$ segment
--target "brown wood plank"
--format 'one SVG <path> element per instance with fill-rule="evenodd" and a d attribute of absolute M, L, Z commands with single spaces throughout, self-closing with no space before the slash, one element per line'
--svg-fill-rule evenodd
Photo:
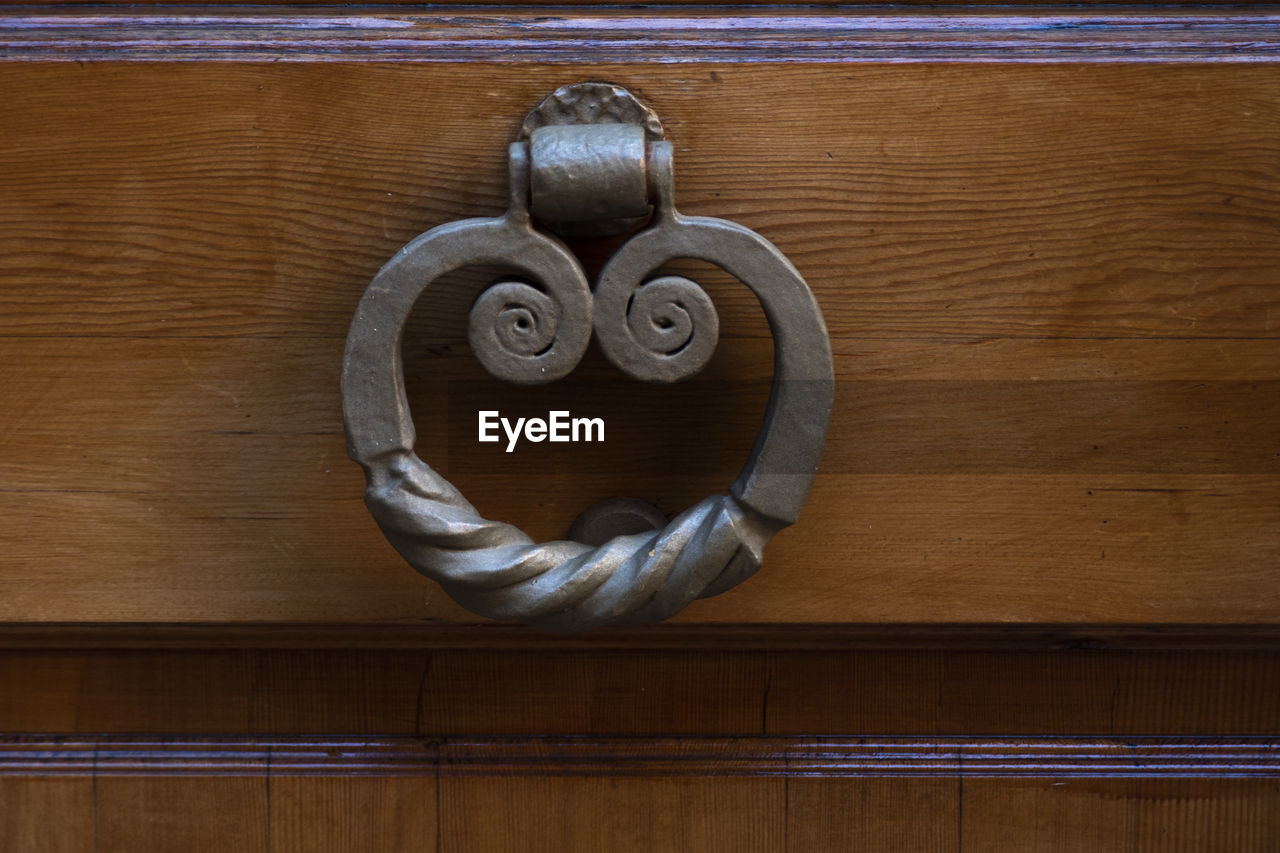
<path fill-rule="evenodd" d="M 638 732 L 677 734 L 711 730 L 734 735 L 762 733 L 764 722 L 762 696 L 768 685 L 771 659 L 760 654 L 643 654 L 615 652 L 605 653 L 534 655 L 434 654 L 424 676 L 419 725 L 423 731 L 517 733 L 536 731 Z"/>
<path fill-rule="evenodd" d="M 1042 476 L 1065 474 L 1278 474 L 1280 465 L 1280 382 L 1130 381 L 919 381 L 839 384 L 821 470 L 828 477 L 849 474 L 1034 474 Z M 447 409 L 447 441 L 434 442 L 440 423 L 422 431 L 419 443 L 454 479 L 500 471 L 513 478 L 538 476 L 546 471 L 579 476 L 679 469 L 687 478 L 714 473 L 727 486 L 747 457 L 767 400 L 768 382 L 699 380 L 680 388 L 627 388 L 623 395 L 616 378 L 606 381 L 579 380 L 551 389 L 514 389 L 497 382 L 448 384 L 440 394 L 420 396 Z M 603 418 L 604 443 L 560 444 L 519 442 L 513 447 L 494 426 L 495 444 L 477 441 L 477 412 L 498 412 L 508 419 L 546 417 L 550 409 Z"/>
<path fill-rule="evenodd" d="M 823 476 L 800 524 L 777 539 L 759 577 L 722 598 L 696 603 L 680 620 L 694 623 L 1275 625 L 1280 622 L 1277 443 L 1280 360 L 1273 349 L 1280 199 L 1275 193 L 1275 66 L 744 66 L 592 65 L 589 76 L 614 76 L 654 101 L 677 144 L 684 207 L 734 217 L 771 236 L 810 278 L 835 335 L 840 397 Z M 15 622 L 474 623 L 435 587 L 409 570 L 382 540 L 360 503 L 360 474 L 343 457 L 335 369 L 351 310 L 369 276 L 406 239 L 431 224 L 495 209 L 502 192 L 501 148 L 529 102 L 587 66 L 13 64 L 0 67 L 9 98 L 0 176 L 0 353 L 7 404 L 0 418 L 0 618 Z M 709 274 L 727 335 L 705 386 L 691 386 L 713 412 L 645 393 L 606 391 L 621 432 L 597 454 L 473 456 L 460 426 L 478 400 L 458 391 L 452 419 L 433 392 L 480 375 L 459 339 L 473 281 L 423 307 L 408 368 L 425 450 L 488 515 L 519 523 L 539 538 L 558 537 L 590 498 L 630 491 L 673 511 L 725 486 L 748 447 L 764 389 L 738 383 L 767 375 L 763 325 L 740 291 Z M 565 392 L 589 399 L 613 377 L 594 360 Z M 755 113 L 769 116 L 768 134 L 729 132 Z M 512 488 L 512 477 L 539 482 L 538 501 Z M 456 98 L 483 71 L 493 88 Z M 333 92 L 322 122 L 309 92 Z"/>
<path fill-rule="evenodd" d="M 1277 482 L 1271 477 L 1196 478 L 1192 477 L 1012 477 L 829 477 L 817 486 L 806 513 L 807 525 L 781 533 L 769 555 L 776 560 L 747 586 L 725 594 L 715 605 L 735 608 L 740 619 L 844 621 L 837 613 L 854 621 L 963 622 L 1044 621 L 1193 622 L 1273 622 Z M 853 504 L 841 506 L 834 494 L 843 491 Z M 822 554 L 830 554 L 836 561 L 823 568 Z"/>
<path fill-rule="evenodd" d="M 695 605 L 685 621 L 962 622 L 1275 622 L 1273 517 L 1277 482 L 1272 478 L 1058 478 L 848 477 L 823 479 L 802 525 L 775 542 L 766 569 L 737 594 Z M 202 506 L 189 521 L 173 510 L 152 522 L 147 515 L 157 498 L 141 501 L 112 495 L 34 495 L 11 500 L 11 517 L 26 512 L 26 546 L 10 550 L 8 619 L 61 621 L 306 620 L 359 621 L 424 618 L 474 622 L 399 561 L 368 521 L 354 516 L 310 537 L 314 519 L 305 519 L 298 532 L 276 533 L 278 546 L 263 554 L 256 539 L 270 523 L 253 517 L 270 510 L 246 506 L 241 517 L 210 522 Z M 487 513 L 518 522 L 542 536 L 555 536 L 584 502 L 566 497 L 547 503 L 554 516 L 538 518 L 499 500 L 505 484 L 472 480 L 463 487 Z M 133 541 L 156 541 L 151 552 L 126 559 L 117 573 L 104 573 L 104 547 L 130 553 Z M 94 518 L 111 536 L 67 537 L 64 518 Z M 837 500 L 855 494 L 860 510 L 856 525 Z M 324 512 L 324 504 L 294 500 L 291 513 Z M 1236 540 L 1215 536 L 1225 522 L 1241 536 Z M 616 479 L 589 487 L 604 496 Z M 357 499 L 351 499 L 349 517 L 363 511 Z M 1023 574 L 1027 564 L 1038 565 L 1038 575 Z M 186 528 L 185 541 L 168 539 Z M 824 497 L 835 505 L 820 511 Z"/>
<path fill-rule="evenodd" d="M 94 849 L 103 853 L 134 853 L 139 850 L 187 851 L 194 853 L 233 850 L 255 853 L 269 851 L 268 820 L 268 786 L 265 778 L 227 777 L 184 777 L 142 776 L 132 777 L 98 778 L 95 783 Z"/>
<path fill-rule="evenodd" d="M 688 621 L 985 622 L 1280 622 L 1274 574 L 1280 525 L 1276 456 L 1280 365 L 1271 345 L 1217 341 L 1058 342 L 999 341 L 984 344 L 891 342 L 838 357 L 839 403 L 819 484 L 803 520 L 772 545 L 764 571 L 738 594 L 694 605 Z M 473 620 L 406 567 L 383 541 L 362 506 L 360 471 L 345 458 L 333 372 L 339 345 L 255 340 L 232 348 L 219 341 L 9 339 L 0 344 L 10 403 L 0 465 L 9 545 L 0 559 L 4 618 L 21 621 L 298 621 Z M 474 443 L 474 407 L 538 402 L 495 383 L 467 390 L 480 369 L 466 356 L 414 360 L 417 378 L 435 367 L 457 380 L 448 405 L 413 380 L 425 457 L 445 470 L 484 513 L 520 524 L 540 539 L 560 537 L 576 513 L 595 499 L 627 491 L 674 511 L 725 487 L 746 455 L 761 399 L 746 400 L 736 374 L 756 398 L 767 347 L 727 340 L 708 377 L 667 399 L 645 390 L 639 403 L 614 394 L 609 372 L 595 363 L 548 400 L 607 414 L 613 440 L 596 447 L 523 446 L 511 455 Z M 534 477 L 545 486 L 534 503 L 510 484 Z M 648 472 L 680 457 L 680 481 Z M 687 441 L 711 419 L 714 448 Z M 291 366 L 270 378 L 255 368 L 274 358 Z M 956 381 L 934 380 L 955 361 Z"/>
<path fill-rule="evenodd" d="M 767 731 L 780 734 L 856 730 L 884 733 L 912 730 L 960 734 L 1007 732 L 1114 733 L 1175 732 L 1200 735 L 1270 731 L 1280 724 L 1280 658 L 1269 654 L 1146 653 L 1078 652 L 1054 654 L 914 652 L 858 655 L 812 654 L 781 657 L 771 669 L 766 712 Z"/>
<path fill-rule="evenodd" d="M 529 778 L 489 779 L 443 778 L 441 783 L 441 840 L 443 849 L 505 850 L 517 848 L 535 853 L 597 852 L 604 843 L 612 850 L 640 853 L 652 850 L 656 839 L 662 839 L 663 850 L 750 853 L 780 850 L 785 834 L 785 785 L 783 779 L 621 779 Z"/>
<path fill-rule="evenodd" d="M 1008 363 L 983 354 L 966 357 L 971 344 L 899 343 L 837 358 L 837 405 L 823 465 L 824 473 L 1278 473 L 1280 355 L 1256 351 L 1256 342 L 1116 344 L 1056 344 L 1041 355 L 1037 343 L 1001 348 Z M 350 473 L 342 440 L 338 388 L 329 381 L 341 348 L 259 341 L 232 346 L 211 341 L 10 340 L 0 341 L 9 405 L 0 471 L 6 490 L 138 493 L 171 486 L 180 454 L 207 469 L 232 456 L 256 455 L 266 467 L 272 454 L 309 455 L 327 472 Z M 658 459 L 679 459 L 682 470 L 733 475 L 757 430 L 767 392 L 767 347 L 728 339 L 707 375 L 670 390 L 623 382 L 593 354 L 582 375 L 546 389 L 519 389 L 486 378 L 468 356 L 436 360 L 416 355 L 409 378 L 424 457 L 450 474 L 514 467 L 522 473 L 548 468 L 586 474 L 653 468 Z M 606 419 L 605 443 L 565 447 L 520 442 L 516 452 L 476 442 L 476 411 L 496 408 L 513 417 L 568 406 Z M 1080 353 L 1076 377 L 1063 378 L 1055 362 Z M 263 377 L 258 367 L 267 359 L 285 364 L 278 377 Z M 696 442 L 690 431 L 714 422 L 715 436 Z M 942 366 L 954 358 L 970 364 L 945 378 Z M 917 365 L 922 351 L 938 359 L 931 368 Z M 1114 378 L 1121 373 L 1162 376 L 1157 379 Z M 239 483 L 209 483 L 238 491 Z"/>
<path fill-rule="evenodd" d="M 908 850 L 932 853 L 960 850 L 957 829 L 959 822 L 959 785 L 952 779 L 862 779 L 848 780 L 798 778 L 787 780 L 787 850 Z"/>
<path fill-rule="evenodd" d="M 471 739 L 426 746 L 415 739 L 144 739 L 100 736 L 87 740 L 0 739 L 0 788 L 9 837 L 48 840 L 48 817 L 31 806 L 57 806 L 59 845 L 24 849 L 216 849 L 219 842 L 255 849 L 304 849 L 377 840 L 379 849 L 594 850 L 605 837 L 613 850 L 650 850 L 657 837 L 668 850 L 773 850 L 784 844 L 827 850 L 854 842 L 926 850 L 978 849 L 1117 850 L 1269 850 L 1277 830 L 1275 742 L 1212 739 L 961 739 L 897 738 Z"/>
<path fill-rule="evenodd" d="M 518 837 L 526 850 L 599 849 L 582 832 L 609 833 L 612 850 L 650 850 L 654 832 L 660 832 L 673 849 L 775 850 L 776 836 L 757 809 L 776 804 L 759 788 L 785 787 L 786 838 L 792 843 L 824 849 L 856 841 L 922 850 L 976 849 L 997 851 L 1031 846 L 1041 850 L 1166 851 L 1172 839 L 1182 849 L 1256 851 L 1273 850 L 1277 790 L 1273 782 L 1222 780 L 968 780 L 964 782 L 965 815 L 957 821 L 957 782 L 936 779 L 802 780 L 641 780 L 510 780 L 498 786 L 451 781 L 457 795 L 488 801 L 500 795 L 518 795 L 519 808 L 498 808 L 492 824 L 464 817 L 475 812 L 456 806 L 465 819 L 450 821 L 449 849 L 504 850 Z M 379 850 L 417 850 L 432 842 L 433 803 L 424 792 L 431 782 L 420 779 L 284 778 L 273 781 L 273 850 L 308 850 L 345 840 L 357 845 L 377 841 Z M 44 811 L 21 812 L 5 826 L 22 844 L 21 850 L 92 850 L 92 806 L 59 800 L 55 822 Z M 4 779 L 8 802 L 40 800 L 52 788 L 91 788 L 89 780 Z M 142 839 L 149 849 L 204 849 L 184 837 L 181 848 L 155 848 L 171 837 L 152 833 L 167 815 L 163 805 L 147 801 L 133 817 L 149 825 Z M 566 799 L 576 796 L 613 807 L 607 812 L 579 812 L 577 821 L 563 814 Z M 231 820 L 252 817 L 253 810 L 225 800 L 218 805 Z M 194 780 L 181 780 L 175 790 L 191 789 Z M 48 843 L 55 830 L 60 843 Z"/>
<path fill-rule="evenodd" d="M 94 781 L 87 778 L 40 778 L 0 777 L 0 849 L 28 853 L 88 853 L 95 850 L 93 830 L 94 814 Z"/>
<path fill-rule="evenodd" d="M 835 336 L 1048 336 L 1275 337 L 1277 238 L 1275 66 L 726 66 L 348 66 L 7 64 L 0 72 L 11 96 L 0 172 L 4 233 L 2 275 L 25 284 L 3 291 L 3 334 L 294 335 L 342 337 L 363 284 L 411 235 L 448 219 L 496 211 L 503 194 L 502 152 L 520 117 L 542 94 L 568 78 L 609 76 L 649 97 L 676 142 L 681 204 L 690 211 L 732 217 L 768 235 L 788 254 L 813 285 Z M 768 134 L 733 133 L 743 114 L 768 116 Z M 333 92 L 322 126 L 315 124 L 309 92 Z M 489 89 L 458 99 L 476 73 L 491 81 Z M 722 304 L 728 315 L 745 311 L 746 296 Z M 69 132 L 88 123 L 93 135 Z"/>
<path fill-rule="evenodd" d="M 345 778 L 339 776 L 319 777 L 286 777 L 272 779 L 270 794 L 271 814 L 270 850 L 274 853 L 309 853 L 320 850 L 373 850 L 397 853 L 436 849 L 436 783 L 433 777 Z"/>
<path fill-rule="evenodd" d="M 688 623 L 1100 623 L 1145 625 L 1274 624 L 1280 620 L 1280 593 L 1275 582 L 1280 479 L 1271 475 L 1012 475 L 832 475 L 820 479 L 800 524 L 775 539 L 763 570 L 739 589 L 692 605 L 677 621 Z M 379 622 L 472 624 L 477 621 L 403 563 L 363 513 L 358 472 L 346 472 L 348 496 L 288 497 L 290 521 L 280 519 L 275 496 L 262 496 L 210 517 L 207 494 L 0 493 L 4 516 L 21 520 L 22 539 L 6 555 L 4 618 L 22 622 Z M 677 509 L 725 487 L 710 476 L 667 485 L 616 476 L 546 478 L 547 498 L 536 506 L 511 493 L 509 476 L 473 475 L 457 482 L 485 514 L 519 524 L 537 537 L 557 538 L 590 497 L 629 492 Z M 336 487 L 309 461 L 318 490 Z M 95 527 L 71 530 L 70 518 L 91 519 Z"/>
<path fill-rule="evenodd" d="M 49 652 L 27 657 L 12 655 L 1 657 L 6 688 L 0 706 L 4 719 L 0 731 L 155 731 L 216 733 L 362 731 L 407 734 L 418 731 L 424 671 L 429 658 L 421 654 L 329 653 L 295 655 L 294 653 L 228 652 L 86 655 Z"/>
<path fill-rule="evenodd" d="M 1015 849 L 1064 852 L 1088 849 L 1100 853 L 1181 850 L 1240 851 L 1274 851 L 1280 834 L 1280 788 L 1273 782 L 1223 780 L 1210 783 L 1193 780 L 1143 780 L 1100 781 L 1048 780 L 965 780 L 963 797 L 964 813 L 959 840 L 965 851 L 1004 851 Z"/>
<path fill-rule="evenodd" d="M 1055 651 L 672 652 L 611 650 L 550 652 L 386 651 L 215 651 L 185 652 L 99 651 L 0 652 L 0 731 L 37 733 L 312 734 L 339 732 L 429 736 L 573 734 L 612 735 L 761 735 L 848 734 L 1263 735 L 1280 733 L 1280 653 L 1266 652 Z"/>

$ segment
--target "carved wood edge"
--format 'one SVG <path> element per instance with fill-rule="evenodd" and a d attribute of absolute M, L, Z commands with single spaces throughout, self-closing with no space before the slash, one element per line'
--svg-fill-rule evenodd
<path fill-rule="evenodd" d="M 0 61 L 437 62 L 520 62 L 553 63 L 654 61 L 666 63 L 1055 62 L 1280 62 L 1280 8 L 1266 5 L 1135 8 L 1099 6 L 891 7 L 697 9 L 674 6 L 660 14 L 614 7 L 568 7 L 550 15 L 539 5 L 469 8 L 464 15 L 441 6 L 430 10 L 332 6 L 265 7 L 203 6 L 197 16 L 183 6 L 96 6 L 49 5 L 12 7 L 0 13 Z"/>
<path fill-rule="evenodd" d="M 548 635 L 523 626 L 498 624 L 451 625 L 429 624 L 203 623 L 18 623 L 0 623 L 0 649 L 408 649 L 535 650 L 739 651 L 944 650 L 1204 650 L 1239 651 L 1280 649 L 1280 625 L 946 624 L 671 624 L 653 628 L 599 631 L 590 635 Z"/>
<path fill-rule="evenodd" d="M 558 776 L 661 777 L 684 776 L 1042 778 L 1112 779 L 1129 778 L 1280 779 L 1280 738 L 1261 737 L 1013 738 L 989 737 L 562 737 L 413 738 L 409 737 L 195 737 L 78 736 L 12 735 L 0 737 L 0 777 L 160 775 L 236 776 Z"/>

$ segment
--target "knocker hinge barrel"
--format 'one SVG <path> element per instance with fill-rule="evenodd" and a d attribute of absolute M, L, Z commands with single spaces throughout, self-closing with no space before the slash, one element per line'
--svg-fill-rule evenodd
<path fill-rule="evenodd" d="M 548 227 L 557 231 L 587 223 L 627 221 L 645 218 L 651 213 L 645 132 L 640 126 L 627 124 L 544 126 L 531 133 L 529 141 L 531 208 L 533 215 Z"/>

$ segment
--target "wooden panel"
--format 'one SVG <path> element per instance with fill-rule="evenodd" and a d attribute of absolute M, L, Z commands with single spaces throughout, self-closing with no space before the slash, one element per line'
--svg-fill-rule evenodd
<path fill-rule="evenodd" d="M 94 781 L 87 778 L 40 778 L 0 777 L 0 849 L 30 853 L 87 853 L 94 850 Z"/>
<path fill-rule="evenodd" d="M 419 730 L 419 706 L 426 688 L 422 682 L 429 654 L 212 652 L 90 655 L 50 652 L 30 655 L 10 654 L 3 656 L 4 691 L 0 691 L 0 731 L 148 731 L 224 733 L 264 731 L 293 732 L 359 731 L 409 733 Z"/>
<path fill-rule="evenodd" d="M 1139 738 L 1116 742 L 1074 739 L 722 739 L 474 739 L 425 746 L 418 739 L 201 740 L 101 737 L 83 741 L 0 740 L 0 783 L 22 803 L 49 793 L 49 782 L 89 781 L 97 796 L 59 803 L 69 813 L 64 838 L 99 849 L 217 850 L 216 844 L 290 850 L 376 842 L 380 849 L 501 850 L 597 850 L 604 837 L 615 850 L 651 850 L 657 838 L 667 850 L 835 849 L 855 841 L 897 849 L 1069 850 L 1272 849 L 1280 798 L 1274 741 Z M 10 835 L 39 832 L 44 816 L 22 808 L 11 811 Z M 145 767 L 160 776 L 121 776 Z"/>
<path fill-rule="evenodd" d="M 375 850 L 387 853 L 405 853 L 440 848 L 436 822 L 437 800 L 435 779 L 419 777 L 361 778 L 288 776 L 272 779 L 270 793 L 271 817 L 270 850 L 274 853 L 309 853 L 320 850 Z"/>
<path fill-rule="evenodd" d="M 858 779 L 848 780 L 799 778 L 788 781 L 787 816 L 788 850 L 908 850 L 932 853 L 960 850 L 957 830 L 960 825 L 958 782 L 951 779 Z"/>
<path fill-rule="evenodd" d="M 1012 475 L 840 475 L 821 478 L 800 525 L 778 536 L 763 572 L 726 596 L 693 604 L 677 622 L 844 623 L 1070 622 L 1136 624 L 1276 623 L 1280 611 L 1280 590 L 1275 579 L 1280 480 L 1272 476 Z M 289 508 L 278 508 L 276 489 L 209 517 L 205 493 L 124 495 L 69 492 L 7 494 L 0 501 L 9 519 L 23 519 L 23 539 L 6 553 L 3 611 L 8 620 L 140 622 L 209 621 L 476 621 L 401 562 L 364 513 L 357 470 L 327 480 L 312 460 L 297 463 L 325 490 L 310 500 L 288 495 Z M 709 478 L 625 489 L 624 478 L 546 478 L 547 501 L 539 507 L 512 493 L 509 479 L 485 475 L 458 481 L 486 514 L 519 524 L 536 536 L 557 539 L 577 511 L 595 498 L 628 491 L 675 510 L 725 486 Z M 96 527 L 70 531 L 66 518 L 91 519 Z"/>
<path fill-rule="evenodd" d="M 93 809 L 94 849 L 103 853 L 134 853 L 139 850 L 178 851 L 197 853 L 232 850 L 256 853 L 269 851 L 268 822 L 268 786 L 265 778 L 219 777 L 116 777 L 95 779 Z"/>
<path fill-rule="evenodd" d="M 766 571 L 742 591 L 768 584 L 770 596 L 747 596 L 763 610 L 752 620 L 858 622 L 909 620 L 948 622 L 993 620 L 1154 622 L 1275 621 L 1280 608 L 1272 568 L 1280 563 L 1277 434 L 1279 357 L 1244 346 L 1240 361 L 1224 358 L 1224 342 L 1091 344 L 1068 380 L 1067 343 L 1001 347 L 898 343 L 869 348 L 866 382 L 856 352 L 839 358 L 838 408 L 821 480 L 802 524 L 775 542 Z M 9 442 L 0 453 L 6 515 L 23 529 L 2 558 L 10 585 L 0 607 L 7 619 L 65 621 L 410 619 L 421 616 L 468 617 L 400 563 L 362 509 L 360 472 L 345 459 L 335 385 L 325 380 L 341 347 L 256 340 L 235 348 L 209 341 L 11 340 L 0 343 L 9 379 Z M 459 401 L 443 405 L 417 380 L 424 449 L 486 513 L 520 524 L 538 537 L 560 537 L 576 513 L 593 499 L 627 490 L 673 511 L 725 486 L 748 449 L 764 390 L 754 383 L 768 354 L 755 344 L 713 366 L 710 375 L 667 401 L 647 390 L 639 402 L 612 396 L 600 369 L 547 399 L 607 413 L 619 439 L 594 447 L 523 446 L 509 458 L 460 434 L 467 408 L 531 404 L 539 398 L 489 384 L 479 397 L 463 383 L 479 371 L 467 358 L 446 359 L 439 369 L 456 378 Z M 684 445 L 681 480 L 647 475 L 674 443 Z M 529 502 L 511 479 L 537 475 L 546 486 L 543 501 Z M 711 447 L 684 438 L 711 417 L 718 421 Z M 959 600 L 951 586 L 925 586 L 940 572 L 984 601 Z M 284 376 L 268 380 L 255 367 L 272 358 L 290 365 Z M 723 619 L 718 601 L 695 605 L 694 619 Z M 954 355 L 962 364 L 954 381 L 931 380 Z M 1086 377 L 1120 372 L 1143 379 L 1095 381 Z M 1061 583 L 1074 587 L 1085 609 L 1060 595 Z M 1204 365 L 1205 381 L 1173 378 Z M 486 474 L 496 465 L 514 466 L 516 473 Z M 417 377 L 433 366 L 419 355 Z"/>
<path fill-rule="evenodd" d="M 562 81 L 604 75 L 643 93 L 662 115 L 677 149 L 681 206 L 738 220 L 771 237 L 809 278 L 836 337 L 1042 336 L 1276 337 L 1274 275 L 1279 256 L 1274 66 L 879 66 L 777 65 L 625 66 L 113 65 L 13 64 L 3 67 L 4 86 L 11 91 L 0 187 L 6 200 L 3 274 L 26 284 L 3 293 L 4 334 L 343 336 L 363 284 L 409 237 L 446 219 L 497 211 L 503 197 L 505 145 L 531 103 Z M 733 133 L 744 113 L 768 116 L 768 134 Z M 741 293 L 722 310 L 734 317 L 750 299 Z M 331 92 L 330 103 L 316 104 L 315 91 Z M 490 84 L 471 93 L 476 74 Z M 69 132 L 88 122 L 93 135 Z"/>
<path fill-rule="evenodd" d="M 300 734 L 351 733 L 430 736 L 571 734 L 612 735 L 895 735 L 907 733 L 965 735 L 1262 735 L 1280 733 L 1280 654 L 1274 652 L 977 651 L 762 652 L 758 651 L 642 652 L 612 650 L 548 652 L 388 651 L 0 652 L 0 731 L 42 733 Z"/>
<path fill-rule="evenodd" d="M 0 418 L 0 618 L 11 622 L 469 624 L 476 621 L 399 561 L 362 508 L 359 471 L 344 458 L 335 373 L 351 309 L 371 274 L 413 233 L 452 218 L 495 211 L 503 194 L 502 148 L 528 104 L 565 79 L 606 76 L 633 87 L 656 105 L 678 147 L 681 203 L 690 211 L 734 217 L 773 238 L 809 278 L 828 317 L 842 383 L 823 475 L 800 524 L 778 537 L 758 578 L 722 597 L 694 604 L 682 623 L 946 623 L 1277 624 L 1280 620 L 1280 356 L 1275 346 L 1280 247 L 1275 66 L 704 64 L 700 65 L 4 64 L 0 71 L 8 99 L 0 162 L 0 365 L 8 401 Z M 659 407 L 653 395 L 606 391 L 617 440 L 568 460 L 527 452 L 503 475 L 458 426 L 478 398 L 460 389 L 481 375 L 460 338 L 475 279 L 422 306 L 414 326 L 408 376 L 427 455 L 485 512 L 552 539 L 591 498 L 630 491 L 672 511 L 723 487 L 748 447 L 762 396 L 769 355 L 759 312 L 729 283 L 707 274 L 726 333 L 705 383 Z M 590 404 L 615 377 L 592 356 L 580 381 L 559 392 Z M 761 134 L 738 133 L 742 115 L 768 116 Z"/>
<path fill-rule="evenodd" d="M 1265 732 L 1280 724 L 1280 657 L 1264 655 L 1173 653 L 1128 654 L 1107 652 L 1058 654 L 1014 653 L 919 653 L 842 655 L 829 653 L 790 656 L 772 670 L 766 722 L 770 733 L 792 733 L 863 730 L 887 733 L 906 730 L 972 734 L 995 733 L 1179 732 L 1186 734 Z"/>
<path fill-rule="evenodd" d="M 768 683 L 771 660 L 760 654 L 677 654 L 661 655 L 616 652 L 543 656 L 507 655 L 436 654 L 424 679 L 420 724 L 430 731 L 511 733 L 537 731 L 567 731 L 679 733 L 713 730 L 727 734 L 753 734 L 764 730 L 762 691 Z M 476 692 L 474 684 L 486 685 Z"/>
<path fill-rule="evenodd" d="M 1280 834 L 1280 787 L 1274 784 L 1222 779 L 1211 784 L 1186 780 L 1097 781 L 1057 780 L 996 781 L 982 780 L 964 782 L 964 820 L 960 828 L 960 848 L 969 851 L 1077 851 L 1085 849 L 1099 853 L 1179 850 L 1274 851 Z"/>
<path fill-rule="evenodd" d="M 785 785 L 782 779 L 587 779 L 565 778 L 535 779 L 452 779 L 441 780 L 441 840 L 446 849 L 507 850 L 517 848 L 535 853 L 598 851 L 604 842 L 612 851 L 650 851 L 658 838 L 666 851 L 717 851 L 751 853 L 781 849 L 784 836 Z"/>
<path fill-rule="evenodd" d="M 202 13 L 29 7 L 0 17 L 0 387 L 0 644 L 61 644 L 63 651 L 0 650 L 0 848 L 20 850 L 838 850 L 1273 850 L 1279 833 L 1280 328 L 1279 17 L 1269 9 L 861 11 L 639 10 L 206 10 Z M 682 207 L 737 219 L 773 238 L 813 283 L 834 337 L 838 404 L 822 476 L 802 523 L 778 538 L 759 577 L 719 599 L 695 603 L 671 628 L 558 639 L 476 622 L 398 560 L 362 508 L 360 474 L 344 457 L 336 374 L 347 322 L 366 281 L 409 236 L 445 220 L 497 211 L 505 192 L 502 152 L 524 110 L 553 86 L 583 77 L 617 79 L 655 104 L 676 144 Z M 688 263 L 720 308 L 724 337 L 712 368 L 684 389 L 637 390 L 591 353 L 573 380 L 526 396 L 484 381 L 461 332 L 484 272 L 459 274 L 420 304 L 409 333 L 408 380 L 424 452 L 486 512 L 551 539 L 593 498 L 632 492 L 672 511 L 724 486 L 748 449 L 763 403 L 772 352 L 759 310 L 725 275 Z M 545 446 L 510 455 L 470 442 L 475 409 L 554 407 L 607 417 L 609 442 L 567 453 Z M 608 247 L 585 245 L 583 260 L 594 271 Z"/>

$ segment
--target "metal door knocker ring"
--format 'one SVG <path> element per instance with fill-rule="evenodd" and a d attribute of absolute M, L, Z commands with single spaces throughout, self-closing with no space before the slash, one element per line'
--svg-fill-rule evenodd
<path fill-rule="evenodd" d="M 757 571 L 771 536 L 795 521 L 809 493 L 824 444 L 834 394 L 831 350 L 821 312 L 800 274 L 772 244 L 751 230 L 726 220 L 680 215 L 673 204 L 672 150 L 655 115 L 620 86 L 591 83 L 561 87 L 528 116 L 521 139 L 509 148 L 510 200 L 504 215 L 447 223 L 410 240 L 373 278 L 358 306 L 346 343 L 342 375 L 342 398 L 349 453 L 367 474 L 366 505 L 392 545 L 418 571 L 439 583 L 453 599 L 475 614 L 561 632 L 656 623 L 674 615 L 695 599 L 725 592 Z M 774 341 L 774 373 L 764 420 L 747 463 L 726 494 L 709 497 L 671 519 L 651 518 L 652 529 L 612 536 L 602 543 L 582 518 L 574 528 L 584 541 L 535 542 L 511 524 L 483 519 L 461 493 L 414 454 L 415 432 L 404 388 L 401 346 L 406 320 L 419 296 L 444 274 L 467 266 L 503 266 L 514 274 L 483 291 L 470 310 L 469 339 L 474 354 L 494 377 L 522 384 L 548 383 L 573 371 L 593 334 L 607 358 L 628 375 L 647 382 L 672 383 L 693 375 L 707 363 L 717 343 L 718 320 L 708 295 L 690 279 L 660 273 L 674 259 L 698 259 L 719 266 L 749 287 L 763 307 Z M 621 233 L 644 224 L 608 261 L 592 291 L 576 258 L 560 240 L 534 225 L 571 237 Z M 625 512 L 632 522 L 644 510 Z"/>

